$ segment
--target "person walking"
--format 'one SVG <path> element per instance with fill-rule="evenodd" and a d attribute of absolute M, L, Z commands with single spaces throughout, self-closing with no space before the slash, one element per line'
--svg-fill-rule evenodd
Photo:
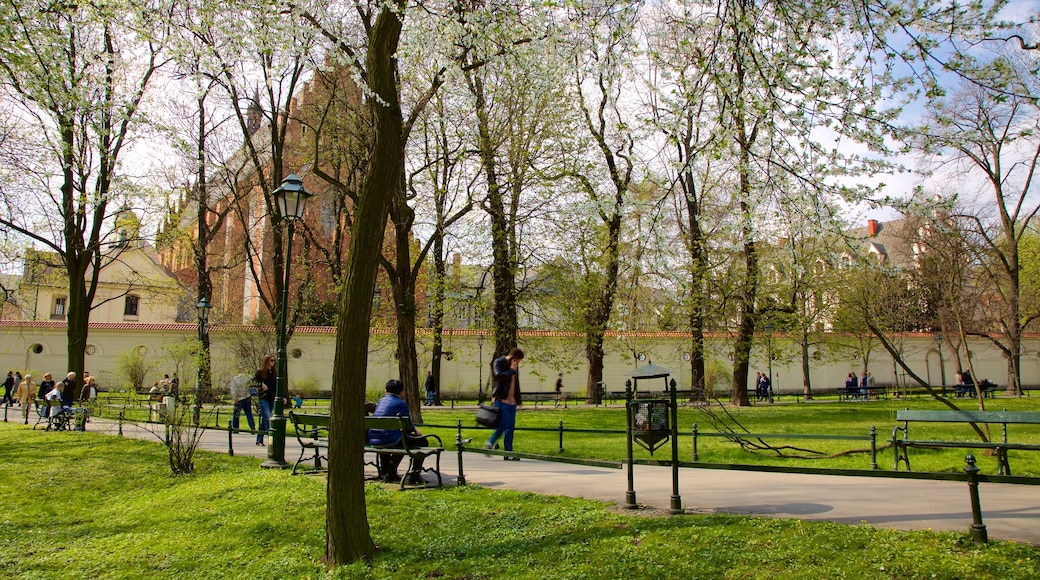
<path fill-rule="evenodd" d="M 276 397 L 276 385 L 275 356 L 266 353 L 262 361 L 261 368 L 256 371 L 254 379 L 258 386 L 259 407 L 260 413 L 259 429 L 257 433 L 256 446 L 264 446 L 264 435 L 270 428 L 270 420 Z"/>
<path fill-rule="evenodd" d="M 13 375 L 13 371 L 9 371 L 3 384 L 4 390 L 2 404 L 9 406 L 13 403 L 12 395 L 12 391 L 16 385 Z"/>
<path fill-rule="evenodd" d="M 89 402 L 97 397 L 97 389 L 96 380 L 94 376 L 87 377 L 79 399 L 83 402 Z"/>
<path fill-rule="evenodd" d="M 237 431 L 240 426 L 240 414 L 244 413 L 249 427 L 250 431 L 255 431 L 255 424 L 252 411 L 253 403 L 253 392 L 251 386 L 252 380 L 248 374 L 239 374 L 232 378 L 229 384 L 229 393 L 234 405 L 232 425 L 233 429 Z"/>
<path fill-rule="evenodd" d="M 21 408 L 24 422 L 27 426 L 28 421 L 29 411 L 32 406 L 36 386 L 32 381 L 32 374 L 26 374 L 23 381 L 19 385 L 17 389 L 17 400 Z"/>
<path fill-rule="evenodd" d="M 74 406 L 75 400 L 76 373 L 70 371 L 62 382 L 63 386 L 61 393 L 62 393 L 62 406 L 70 408 Z"/>
<path fill-rule="evenodd" d="M 498 439 L 502 436 L 505 451 L 509 452 L 513 451 L 513 440 L 515 425 L 516 411 L 522 404 L 518 370 L 520 362 L 524 357 L 524 353 L 521 349 L 514 347 L 506 356 L 498 358 L 493 361 L 492 368 L 494 383 L 492 394 L 493 405 L 499 409 L 499 421 L 498 425 L 487 442 L 484 448 L 493 449 Z M 519 461 L 519 457 L 505 456 L 505 460 Z"/>
<path fill-rule="evenodd" d="M 43 380 L 39 385 L 36 398 L 41 400 L 44 399 L 49 392 L 54 389 L 55 383 L 53 379 L 53 375 L 48 372 L 43 374 Z"/>
<path fill-rule="evenodd" d="M 562 373 L 558 373 L 558 376 L 555 384 L 556 402 L 555 407 L 559 407 L 562 401 L 566 407 L 564 396 L 563 389 Z"/>
<path fill-rule="evenodd" d="M 435 382 L 432 375 L 432 371 L 428 371 L 426 377 L 424 386 L 426 398 L 424 403 L 428 406 L 434 406 L 435 402 L 436 394 Z"/>

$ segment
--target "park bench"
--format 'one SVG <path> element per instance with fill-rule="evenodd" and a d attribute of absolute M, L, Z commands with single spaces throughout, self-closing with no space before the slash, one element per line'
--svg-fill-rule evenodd
<path fill-rule="evenodd" d="M 437 476 L 438 486 L 443 486 L 440 467 L 440 457 L 443 450 L 443 444 L 440 437 L 435 434 L 423 434 L 428 440 L 434 438 L 437 442 L 437 446 L 417 446 L 404 435 L 398 443 L 390 446 L 366 444 L 364 451 L 380 454 L 402 455 L 408 457 L 409 465 L 406 474 L 413 473 L 416 460 L 436 456 L 436 468 L 424 467 L 421 472 L 433 472 Z M 403 434 L 412 433 L 415 429 L 410 419 L 406 417 L 382 417 L 364 416 L 364 426 L 367 440 L 367 431 L 374 429 L 388 431 L 399 431 Z M 400 489 L 404 489 L 408 480 L 407 476 L 401 478 Z"/>
<path fill-rule="evenodd" d="M 955 385 L 955 397 L 975 397 L 977 392 L 974 383 L 970 384 L 961 384 Z M 983 396 L 993 398 L 999 389 L 999 385 L 989 382 L 983 382 L 978 386 L 981 388 Z"/>
<path fill-rule="evenodd" d="M 322 459 L 327 460 L 329 416 L 324 414 L 306 414 L 289 411 L 289 417 L 294 427 L 297 440 L 301 447 L 300 456 L 295 463 L 291 473 L 296 476 L 300 463 L 313 460 L 316 472 L 322 470 Z"/>
<path fill-rule="evenodd" d="M 1011 475 L 1007 454 L 1008 450 L 1029 450 L 1040 451 L 1040 444 L 1008 443 L 1007 424 L 1040 424 L 1040 412 L 1004 411 L 911 410 L 898 410 L 896 419 L 903 422 L 903 427 L 897 426 L 893 428 L 892 443 L 895 455 L 894 470 L 898 472 L 901 461 L 910 472 L 908 449 L 912 447 L 936 449 L 945 448 L 987 449 L 996 452 L 998 463 L 998 475 Z M 1002 425 L 1001 441 L 964 441 L 920 440 L 910 439 L 909 426 L 911 422 L 956 423 L 982 423 Z"/>
<path fill-rule="evenodd" d="M 87 408 L 64 408 L 61 399 L 36 399 L 35 404 L 38 418 L 33 427 L 34 431 L 38 426 L 45 424 L 45 430 L 84 430 L 89 413 Z"/>
<path fill-rule="evenodd" d="M 293 466 L 292 472 L 295 476 L 301 463 L 313 461 L 315 470 L 323 470 L 322 461 L 327 461 L 329 416 L 324 414 L 307 414 L 290 411 L 289 416 L 294 427 L 297 439 L 301 447 L 300 456 Z M 436 468 L 424 468 L 422 472 L 432 472 L 436 474 L 439 485 L 443 485 L 440 469 L 440 457 L 443 447 L 440 437 L 434 434 L 423 436 L 437 440 L 437 446 L 416 446 L 404 436 L 399 447 L 395 447 L 365 444 L 364 452 L 401 455 L 409 457 L 409 467 L 407 473 L 413 472 L 414 463 L 418 458 L 436 457 Z M 367 442 L 367 433 L 370 429 L 393 430 L 409 433 L 415 430 L 409 418 L 401 417 L 379 417 L 365 416 L 364 427 Z M 400 489 L 404 489 L 407 478 L 402 478 Z"/>

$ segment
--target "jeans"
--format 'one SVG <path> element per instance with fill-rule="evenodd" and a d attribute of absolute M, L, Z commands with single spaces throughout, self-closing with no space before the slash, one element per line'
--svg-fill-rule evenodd
<path fill-rule="evenodd" d="M 497 400 L 494 404 L 499 410 L 499 423 L 486 444 L 492 447 L 501 435 L 503 438 L 504 451 L 513 451 L 513 439 L 517 407 Z"/>
<path fill-rule="evenodd" d="M 270 418 L 272 414 L 272 410 L 273 404 L 269 401 L 265 399 L 259 399 L 259 405 L 260 413 L 259 430 L 256 438 L 257 443 L 263 443 L 264 439 L 264 434 L 267 433 L 270 428 Z"/>
<path fill-rule="evenodd" d="M 233 429 L 238 430 L 240 425 L 239 416 L 244 411 L 250 430 L 255 430 L 255 424 L 252 411 L 252 397 L 248 397 L 235 402 L 233 421 Z"/>

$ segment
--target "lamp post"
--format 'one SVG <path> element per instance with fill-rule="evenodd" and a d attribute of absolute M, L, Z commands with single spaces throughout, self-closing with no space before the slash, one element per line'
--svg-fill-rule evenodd
<path fill-rule="evenodd" d="M 292 243 L 295 221 L 303 216 L 305 202 L 312 194 L 304 188 L 302 180 L 294 174 L 290 174 L 273 193 L 282 218 L 286 222 L 287 234 L 284 267 L 284 276 L 278 322 L 278 340 L 276 358 L 276 373 L 275 400 L 270 425 L 271 444 L 268 448 L 268 457 L 260 466 L 271 468 L 287 468 L 288 464 L 285 460 L 285 443 L 286 421 L 283 402 L 287 394 L 287 317 L 289 290 Z"/>
<path fill-rule="evenodd" d="M 942 393 L 944 397 L 946 394 L 946 379 L 944 363 L 942 351 L 942 344 L 943 338 L 941 333 L 936 333 L 934 338 L 936 342 L 938 350 L 942 385 Z"/>
<path fill-rule="evenodd" d="M 772 329 L 773 327 L 771 323 L 764 324 L 764 328 L 767 332 L 767 347 L 768 369 L 768 398 L 770 403 L 774 402 L 772 362 L 771 339 Z"/>
<path fill-rule="evenodd" d="M 483 402 L 484 399 L 483 394 L 483 383 L 482 374 L 483 364 L 482 349 L 484 341 L 484 337 L 483 334 L 478 334 L 477 338 L 478 346 L 478 371 L 479 375 L 478 392 L 478 404 Z"/>
<path fill-rule="evenodd" d="M 194 412 L 193 417 L 195 426 L 200 424 L 202 392 L 204 373 L 204 366 L 205 362 L 202 358 L 209 355 L 205 350 L 205 340 L 208 329 L 208 317 L 211 309 L 211 305 L 207 297 L 202 297 L 197 305 L 198 315 L 198 330 L 199 348 L 200 350 L 197 363 L 197 370 Z"/>

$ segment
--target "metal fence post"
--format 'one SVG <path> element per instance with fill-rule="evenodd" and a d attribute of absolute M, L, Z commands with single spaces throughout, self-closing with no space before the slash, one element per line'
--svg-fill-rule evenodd
<path fill-rule="evenodd" d="M 464 446 L 469 440 L 462 440 L 462 420 L 457 420 L 457 434 L 455 444 L 456 444 L 458 457 L 457 459 L 458 465 L 458 486 L 466 486 L 466 481 L 463 468 L 463 452 Z"/>
<path fill-rule="evenodd" d="M 878 470 L 877 457 L 877 449 L 876 430 L 876 426 L 871 426 L 870 430 L 871 444 L 871 470 Z"/>
<path fill-rule="evenodd" d="M 693 446 L 692 461 L 695 462 L 699 461 L 698 446 L 698 435 L 699 431 L 697 423 L 694 423 L 692 429 L 692 436 Z"/>
<path fill-rule="evenodd" d="M 233 440 L 232 436 L 233 432 L 233 419 L 229 419 L 228 424 L 228 452 L 229 456 L 234 456 L 233 444 Z"/>
<path fill-rule="evenodd" d="M 562 420 L 561 420 L 558 427 L 559 431 L 559 440 L 558 453 L 563 453 L 564 449 L 563 447 L 564 429 L 564 424 Z"/>
<path fill-rule="evenodd" d="M 965 458 L 966 466 L 964 470 L 968 475 L 968 481 L 972 512 L 972 523 L 970 529 L 970 534 L 973 541 L 979 543 L 984 543 L 988 542 L 988 536 L 986 527 L 983 522 L 982 518 L 979 494 L 978 474 L 980 470 L 975 464 L 975 459 L 973 455 L 969 453 Z"/>
<path fill-rule="evenodd" d="M 627 457 L 627 482 L 628 488 L 626 492 L 624 508 L 637 508 L 636 495 L 634 488 L 634 459 L 632 442 L 633 438 L 632 411 L 632 380 L 626 380 L 625 386 L 626 406 L 626 435 Z"/>

